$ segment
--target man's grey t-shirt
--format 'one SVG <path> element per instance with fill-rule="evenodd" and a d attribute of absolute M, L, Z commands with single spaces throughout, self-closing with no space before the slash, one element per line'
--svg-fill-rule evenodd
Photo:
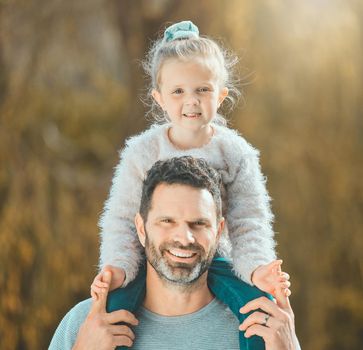
<path fill-rule="evenodd" d="M 187 315 L 170 317 L 158 315 L 149 311 L 142 307 L 136 315 L 140 322 L 138 326 L 134 328 L 136 334 L 136 338 L 132 349 L 156 349 L 160 350 L 167 349 L 191 350 L 196 349 L 201 350 L 226 349 L 230 350 L 239 349 L 239 333 L 238 328 L 239 324 L 237 319 L 226 305 L 216 299 L 204 307 L 196 312 Z M 59 325 L 52 339 L 49 350 L 71 350 L 75 342 L 80 327 L 88 315 L 92 303 L 92 299 L 88 299 L 79 303 L 67 313 Z"/>
<path fill-rule="evenodd" d="M 239 333 L 238 329 L 239 323 L 237 319 L 227 306 L 215 298 L 214 300 L 204 307 L 196 312 L 190 314 L 179 316 L 163 316 L 154 313 L 142 307 L 136 315 L 140 322 L 138 326 L 134 329 L 136 337 L 132 349 L 139 350 L 166 350 L 173 349 L 184 350 L 199 349 L 218 350 L 225 349 L 232 350 L 239 349 Z"/>

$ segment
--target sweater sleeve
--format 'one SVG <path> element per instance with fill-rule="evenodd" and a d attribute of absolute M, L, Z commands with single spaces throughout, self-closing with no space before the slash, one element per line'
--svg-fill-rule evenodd
<path fill-rule="evenodd" d="M 91 299 L 88 299 L 81 302 L 72 308 L 64 317 L 58 326 L 53 336 L 50 344 L 48 350 L 71 350 L 77 338 L 78 332 L 82 324 L 85 320 L 89 312 L 91 305 Z"/>
<path fill-rule="evenodd" d="M 274 233 L 272 228 L 273 216 L 270 206 L 270 199 L 265 186 L 266 181 L 261 172 L 259 161 L 259 152 L 246 143 L 247 149 L 240 158 L 233 179 L 227 186 L 228 201 L 227 218 L 229 236 L 232 244 L 232 252 L 233 267 L 236 275 L 247 283 L 252 284 L 251 279 L 252 272 L 260 265 L 269 263 L 276 258 L 275 249 Z"/>
<path fill-rule="evenodd" d="M 120 161 L 116 168 L 111 187 L 108 199 L 105 203 L 104 210 L 99 223 L 101 230 L 100 269 L 106 265 L 110 265 L 123 268 L 126 273 L 126 278 L 123 286 L 125 286 L 136 277 L 138 271 L 138 267 L 143 257 L 142 251 L 142 247 L 138 239 L 134 223 L 135 214 L 138 212 L 141 197 L 142 183 L 145 173 L 144 169 L 148 170 L 148 164 L 154 161 L 149 161 L 151 150 L 145 146 L 145 140 L 139 136 L 129 139 L 124 149 L 120 154 Z"/>

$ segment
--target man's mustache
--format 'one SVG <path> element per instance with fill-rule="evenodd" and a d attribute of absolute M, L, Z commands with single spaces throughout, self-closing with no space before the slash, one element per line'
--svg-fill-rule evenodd
<path fill-rule="evenodd" d="M 203 247 L 200 244 L 196 243 L 191 243 L 187 245 L 184 245 L 178 242 L 172 242 L 174 243 L 168 242 L 160 245 L 159 250 L 162 251 L 169 250 L 173 248 L 189 251 L 197 253 L 204 253 L 205 251 Z"/>

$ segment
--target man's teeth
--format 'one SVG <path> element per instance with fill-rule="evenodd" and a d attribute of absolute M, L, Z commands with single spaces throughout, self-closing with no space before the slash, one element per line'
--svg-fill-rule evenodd
<path fill-rule="evenodd" d="M 169 252 L 173 255 L 177 257 L 186 258 L 192 257 L 194 254 L 193 252 L 189 253 L 183 253 L 179 251 L 177 251 L 169 250 Z"/>

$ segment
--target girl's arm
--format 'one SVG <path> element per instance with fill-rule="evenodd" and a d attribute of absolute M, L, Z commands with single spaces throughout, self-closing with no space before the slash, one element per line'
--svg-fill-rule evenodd
<path fill-rule="evenodd" d="M 232 255 L 234 270 L 239 277 L 246 282 L 251 284 L 251 277 L 252 273 L 258 266 L 269 263 L 276 258 L 275 249 L 274 233 L 272 227 L 273 216 L 270 206 L 270 199 L 265 186 L 265 179 L 261 172 L 257 150 L 251 149 L 247 154 L 241 157 L 239 166 L 232 182 L 227 186 L 228 200 L 227 219 L 229 235 L 232 243 Z"/>
<path fill-rule="evenodd" d="M 126 276 L 123 286 L 125 286 L 136 277 L 138 271 L 138 267 L 142 259 L 142 248 L 139 242 L 135 229 L 134 218 L 139 209 L 143 179 L 144 175 L 143 168 L 143 160 L 139 153 L 144 154 L 145 150 L 135 149 L 135 143 L 129 143 L 120 155 L 120 161 L 116 168 L 111 187 L 109 197 L 105 203 L 104 210 L 99 223 L 101 229 L 100 270 L 106 265 L 110 265 L 124 269 Z"/>

